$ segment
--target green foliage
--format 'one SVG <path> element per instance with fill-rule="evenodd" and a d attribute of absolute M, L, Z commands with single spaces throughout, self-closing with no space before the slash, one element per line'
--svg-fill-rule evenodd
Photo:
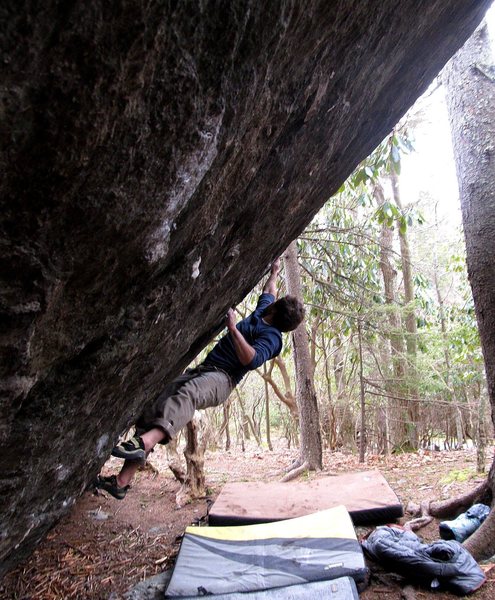
<path fill-rule="evenodd" d="M 406 340 L 404 320 L 413 310 L 417 328 L 417 350 L 415 369 L 408 368 L 405 379 L 392 384 L 401 396 L 406 389 L 415 388 L 426 401 L 463 399 L 478 392 L 471 386 L 482 384 L 483 378 L 482 359 L 461 241 L 443 240 L 438 246 L 440 257 L 435 266 L 432 233 L 421 233 L 422 226 L 427 225 L 431 229 L 434 216 L 431 203 L 424 206 L 408 206 L 402 210 L 394 203 L 390 185 L 390 175 L 400 173 L 401 157 L 414 149 L 406 131 L 394 132 L 361 164 L 315 218 L 299 240 L 298 249 L 302 268 L 305 300 L 310 308 L 308 315 L 308 332 L 316 322 L 320 336 L 332 355 L 330 391 L 333 398 L 338 393 L 338 376 L 345 382 L 344 398 L 353 411 L 359 406 L 358 386 L 357 322 L 362 324 L 364 352 L 364 375 L 366 379 L 378 383 L 378 387 L 391 389 L 392 364 L 383 364 L 382 357 L 393 336 Z M 398 289 L 398 304 L 390 305 L 385 301 L 380 261 L 380 238 L 383 227 L 392 229 L 396 247 L 392 266 L 398 274 L 397 281 L 401 281 L 402 265 L 398 248 L 399 236 L 408 236 L 413 248 L 418 242 L 424 245 L 422 263 L 413 255 L 414 302 L 405 305 L 402 288 Z M 316 380 L 323 395 L 329 391 L 323 380 L 323 359 L 316 351 Z M 443 281 L 444 306 L 440 307 L 434 280 L 435 269 L 437 278 Z M 401 324 L 397 330 L 391 329 L 390 317 L 396 314 Z M 367 404 L 370 408 L 380 400 L 375 396 L 367 396 Z M 445 332 L 442 328 L 442 313 L 449 325 Z M 341 376 L 335 374 L 336 363 L 342 366 Z"/>
<path fill-rule="evenodd" d="M 423 413 L 433 406 L 430 415 L 448 415 L 434 423 L 425 425 L 424 430 L 437 437 L 444 435 L 451 402 L 460 405 L 478 397 L 484 381 L 483 363 L 471 293 L 467 280 L 463 244 L 460 237 L 451 236 L 437 241 L 432 233 L 435 218 L 431 202 L 399 208 L 392 198 L 391 177 L 400 173 L 402 156 L 414 150 L 407 130 L 393 131 L 354 172 L 316 216 L 298 240 L 298 252 L 307 313 L 306 327 L 311 336 L 315 360 L 315 383 L 320 402 L 320 416 L 326 428 L 335 418 L 337 443 L 342 443 L 346 435 L 352 444 L 360 405 L 359 380 L 358 322 L 362 333 L 363 371 L 367 391 L 383 392 L 385 396 L 366 394 L 366 409 L 371 416 L 378 407 L 387 407 L 386 392 L 401 398 L 412 388 L 418 392 Z M 396 301 L 392 305 L 385 295 L 380 261 L 382 236 L 391 231 L 394 242 L 390 258 L 392 268 L 396 271 Z M 403 277 L 399 242 L 406 236 L 411 245 L 414 301 L 406 304 L 404 300 Z M 282 436 L 295 429 L 293 420 L 286 406 L 277 400 L 270 403 L 270 426 Z M 264 398 L 263 382 L 259 376 L 249 377 L 250 392 L 244 394 L 247 413 L 259 416 L 264 410 L 258 399 Z M 406 349 L 405 319 L 413 312 L 417 328 L 417 351 L 412 369 Z M 252 312 L 261 289 L 260 285 L 238 306 L 239 318 Z M 289 336 L 285 336 L 282 356 L 293 378 L 292 349 Z M 392 340 L 401 340 L 404 344 L 403 356 L 390 357 Z M 397 376 L 395 368 L 400 359 L 408 366 L 401 376 Z M 451 473 L 452 480 L 468 477 L 469 473 L 460 471 Z M 397 446 L 402 451 L 413 449 L 405 440 Z M 282 389 L 280 373 L 275 367 L 272 374 Z M 405 416 L 405 429 L 413 427 Z"/>
<path fill-rule="evenodd" d="M 464 482 L 469 481 L 477 476 L 477 474 L 475 470 L 471 468 L 466 468 L 464 469 L 454 469 L 441 479 L 440 483 L 444 485 L 449 484 L 455 482 Z"/>

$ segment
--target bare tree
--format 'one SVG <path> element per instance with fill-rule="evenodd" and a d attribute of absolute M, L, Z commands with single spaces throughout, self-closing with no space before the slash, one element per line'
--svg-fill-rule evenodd
<path fill-rule="evenodd" d="M 322 466 L 322 446 L 318 406 L 313 377 L 314 371 L 310 353 L 308 336 L 304 320 L 292 334 L 296 375 L 296 396 L 299 412 L 300 434 L 300 455 L 289 471 L 284 480 L 292 479 L 305 470 L 320 470 Z M 295 240 L 289 246 L 284 256 L 284 264 L 287 292 L 303 302 L 300 274 L 297 256 L 297 248 Z"/>

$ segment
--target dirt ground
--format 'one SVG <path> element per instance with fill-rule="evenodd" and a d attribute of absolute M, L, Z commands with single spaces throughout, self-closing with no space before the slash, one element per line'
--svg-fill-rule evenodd
<path fill-rule="evenodd" d="M 124 501 L 118 501 L 105 494 L 95 495 L 90 491 L 86 492 L 69 515 L 54 528 L 33 554 L 0 582 L 0 600 L 59 600 L 72 598 L 94 600 L 120 600 L 124 592 L 140 581 L 172 566 L 186 526 L 204 520 L 209 506 L 227 481 L 271 481 L 279 479 L 279 472 L 287 467 L 296 456 L 296 451 L 287 449 L 281 440 L 273 452 L 248 445 L 246 451 L 208 452 L 205 463 L 209 496 L 178 509 L 174 499 L 180 487 L 168 469 L 165 453 L 161 450 L 154 453 L 151 462 L 159 473 L 146 470 L 139 473 Z M 379 468 L 406 507 L 409 500 L 418 502 L 423 499 L 452 497 L 474 486 L 480 479 L 475 474 L 476 457 L 474 451 L 428 452 L 396 456 L 387 459 L 371 456 L 361 465 L 353 454 L 325 453 L 323 473 L 309 476 L 320 477 L 329 474 Z M 412 597 L 401 578 L 369 564 L 371 568 L 370 587 L 360 595 L 363 600 L 399 600 L 404 597 Z M 469 598 L 473 600 L 493 600 L 495 596 L 495 566 L 487 564 L 482 566 L 488 576 L 485 585 Z M 418 599 L 448 600 L 456 597 L 446 593 L 435 593 L 415 588 L 413 595 Z M 438 523 L 434 522 L 417 533 L 427 542 L 438 539 Z M 116 473 L 121 462 L 112 458 L 105 466 L 104 474 Z M 371 530 L 358 528 L 359 537 Z M 486 464 L 491 464 L 491 453 Z"/>

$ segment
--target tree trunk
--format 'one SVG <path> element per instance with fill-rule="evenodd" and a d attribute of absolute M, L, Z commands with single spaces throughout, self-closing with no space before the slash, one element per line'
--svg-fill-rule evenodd
<path fill-rule="evenodd" d="M 438 259 L 436 245 L 436 243 L 433 249 L 433 277 L 436 295 L 439 308 L 439 312 L 441 329 L 444 346 L 444 354 L 446 370 L 445 380 L 448 387 L 450 387 L 450 374 L 451 368 L 450 359 L 449 344 L 447 332 L 447 322 L 445 314 L 444 301 L 441 291 L 440 286 Z M 435 206 L 435 230 L 438 231 L 437 206 Z"/>
<path fill-rule="evenodd" d="M 227 400 L 223 406 L 223 421 L 220 430 L 220 437 L 225 431 L 225 449 L 226 451 L 230 450 L 231 445 L 230 428 L 230 400 Z"/>
<path fill-rule="evenodd" d="M 304 320 L 292 334 L 296 375 L 296 396 L 299 412 L 300 434 L 300 456 L 294 467 L 300 469 L 318 470 L 322 468 L 322 447 L 317 399 L 314 387 L 313 374 L 307 334 Z M 289 246 L 284 256 L 284 262 L 287 292 L 303 302 L 299 267 L 297 257 L 297 248 L 295 240 Z M 298 474 L 295 470 L 286 477 Z"/>
<path fill-rule="evenodd" d="M 399 236 L 403 276 L 404 294 L 404 299 L 406 314 L 405 320 L 406 330 L 406 346 L 408 362 L 406 393 L 408 397 L 408 409 L 405 415 L 408 429 L 409 444 L 410 448 L 416 450 L 419 446 L 417 429 L 419 417 L 417 355 L 417 334 L 416 313 L 414 303 L 415 298 L 413 280 L 411 255 L 407 232 L 399 230 L 401 225 L 397 224 L 399 231 Z M 401 200 L 397 173 L 393 169 L 390 176 L 394 201 L 402 213 L 403 209 Z"/>
<path fill-rule="evenodd" d="M 243 433 L 243 439 L 247 440 L 251 440 L 250 433 L 251 431 L 254 436 L 258 446 L 261 446 L 261 441 L 258 435 L 254 424 L 251 418 L 246 411 L 243 399 L 238 386 L 234 389 L 238 399 L 241 412 L 241 425 Z"/>
<path fill-rule="evenodd" d="M 365 387 L 363 373 L 363 364 L 362 341 L 362 323 L 360 319 L 358 321 L 358 339 L 359 361 L 360 396 L 360 431 L 359 456 L 359 462 L 364 464 L 367 438 L 366 423 L 365 398 Z"/>
<path fill-rule="evenodd" d="M 350 401 L 347 395 L 347 385 L 353 374 L 353 368 L 352 366 L 346 381 L 346 367 L 348 363 L 348 358 L 349 350 L 351 345 L 347 343 L 347 347 L 344 353 L 341 337 L 337 335 L 334 339 L 334 348 L 333 352 L 334 362 L 334 372 L 336 387 L 336 395 L 334 404 L 337 423 L 336 430 L 338 430 L 337 445 L 342 446 L 348 442 L 353 440 L 354 433 L 352 412 L 349 407 Z"/>
<path fill-rule="evenodd" d="M 492 411 L 492 421 L 495 425 L 495 101 L 494 64 L 487 27 L 484 22 L 451 61 L 443 73 L 443 82 L 445 86 L 458 180 L 467 258 L 468 274 L 472 290 L 485 364 L 488 390 Z M 495 513 L 493 509 L 482 525 L 465 544 L 477 559 L 495 554 Z M 494 459 L 487 481 L 493 497 L 495 490 L 495 463 Z"/>
<path fill-rule="evenodd" d="M 186 473 L 183 466 L 177 449 L 178 443 L 178 438 L 174 437 L 166 446 L 166 450 L 168 465 L 170 469 L 178 481 L 183 484 L 186 479 Z"/>
<path fill-rule="evenodd" d="M 273 448 L 271 440 L 270 409 L 268 381 L 266 379 L 267 372 L 268 372 L 266 363 L 264 363 L 263 368 L 264 387 L 265 397 L 265 423 L 267 444 L 270 451 L 273 451 Z"/>
<path fill-rule="evenodd" d="M 334 338 L 335 348 L 333 353 L 334 359 L 334 370 L 336 385 L 336 403 L 338 404 L 344 396 L 345 392 L 345 372 L 344 368 L 345 364 L 345 359 L 344 354 L 342 348 L 342 342 L 339 335 Z"/>
<path fill-rule="evenodd" d="M 477 473 L 485 473 L 486 445 L 485 418 L 485 397 L 481 390 L 478 399 L 478 410 L 476 430 L 477 465 Z"/>
<path fill-rule="evenodd" d="M 405 382 L 406 373 L 405 348 L 404 339 L 402 333 L 402 324 L 396 296 L 396 281 L 397 273 L 392 263 L 393 243 L 393 230 L 383 222 L 380 238 L 380 267 L 383 279 L 385 302 L 389 308 L 388 319 L 390 329 L 388 335 L 390 343 L 394 383 L 393 387 L 390 381 L 386 381 L 386 391 L 392 396 L 402 397 L 406 395 Z M 409 434 L 406 421 L 402 416 L 409 413 L 407 400 L 394 400 L 390 398 L 389 403 L 392 415 L 391 441 L 394 449 L 403 448 L 409 440 Z M 376 184 L 374 191 L 375 197 L 379 204 L 383 204 L 385 200 L 382 185 Z"/>
<path fill-rule="evenodd" d="M 439 312 L 442 336 L 444 348 L 445 370 L 445 382 L 446 386 L 445 399 L 452 400 L 456 403 L 456 435 L 458 443 L 458 447 L 461 448 L 465 438 L 463 427 L 463 422 L 461 410 L 457 403 L 457 399 L 453 389 L 451 387 L 451 366 L 447 328 L 447 320 L 445 315 L 444 302 L 441 292 L 438 270 L 439 271 L 437 254 L 436 243 L 433 250 L 433 279 L 439 308 Z M 437 208 L 435 205 L 435 230 L 438 231 Z"/>
<path fill-rule="evenodd" d="M 204 469 L 204 458 L 207 442 L 207 437 L 201 419 L 196 413 L 193 418 L 186 426 L 186 447 L 184 451 L 184 455 L 186 460 L 187 470 L 186 478 L 181 488 L 176 495 L 176 502 L 179 507 L 183 506 L 193 499 L 204 497 L 206 493 Z"/>
<path fill-rule="evenodd" d="M 326 425 L 324 431 L 327 438 L 328 445 L 331 450 L 335 450 L 337 443 L 336 416 L 332 400 L 332 389 L 327 344 L 331 343 L 326 338 L 325 333 L 322 329 L 321 335 L 324 371 L 327 395 L 325 406 L 326 415 L 324 420 Z"/>

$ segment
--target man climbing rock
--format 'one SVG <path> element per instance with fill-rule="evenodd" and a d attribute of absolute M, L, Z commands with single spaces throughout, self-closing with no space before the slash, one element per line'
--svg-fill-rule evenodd
<path fill-rule="evenodd" d="M 112 455 L 126 460 L 119 474 L 106 477 L 98 476 L 96 487 L 106 491 L 118 499 L 123 499 L 140 464 L 157 443 L 167 444 L 192 418 L 195 410 L 224 404 L 233 389 L 248 371 L 259 367 L 266 361 L 277 356 L 282 348 L 282 333 L 294 330 L 301 322 L 304 316 L 304 307 L 294 296 L 286 296 L 276 301 L 276 282 L 280 269 L 280 259 L 272 263 L 270 275 L 259 298 L 255 311 L 236 325 L 234 312 L 231 308 L 226 317 L 227 334 L 220 339 L 201 365 L 188 370 L 169 384 L 150 407 L 144 410 L 136 425 L 136 434 L 133 438 L 118 445 L 112 450 Z"/>

